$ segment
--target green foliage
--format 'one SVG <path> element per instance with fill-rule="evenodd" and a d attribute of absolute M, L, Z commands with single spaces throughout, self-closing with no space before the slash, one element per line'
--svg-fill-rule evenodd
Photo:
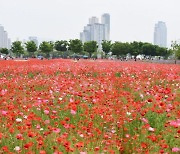
<path fill-rule="evenodd" d="M 112 45 L 111 41 L 103 40 L 102 43 L 102 50 L 107 54 L 110 52 Z"/>
<path fill-rule="evenodd" d="M 172 50 L 174 54 L 176 59 L 180 59 L 180 44 L 178 44 L 175 40 L 174 43 L 173 41 L 171 45 L 172 49 Z"/>
<path fill-rule="evenodd" d="M 33 52 L 37 51 L 37 47 L 35 42 L 33 41 L 29 41 L 25 43 L 27 51 L 33 53 Z"/>
<path fill-rule="evenodd" d="M 89 42 L 85 42 L 84 45 L 84 50 L 89 53 L 90 57 L 91 57 L 93 52 L 97 52 L 97 48 L 98 46 L 96 41 L 87 41 Z"/>
<path fill-rule="evenodd" d="M 52 51 L 53 51 L 53 48 L 54 46 L 52 42 L 43 41 L 40 45 L 39 47 L 40 51 L 45 53 L 48 54 Z"/>
<path fill-rule="evenodd" d="M 7 55 L 9 52 L 7 48 L 1 48 L 0 51 L 0 53 L 5 54 Z"/>
<path fill-rule="evenodd" d="M 152 43 L 144 43 L 142 46 L 142 54 L 150 56 L 155 56 L 156 54 L 156 46 L 151 44 Z"/>
<path fill-rule="evenodd" d="M 137 55 L 142 54 L 142 49 L 143 43 L 142 42 L 138 42 L 134 41 L 135 42 L 130 43 L 130 54 L 136 57 Z"/>
<path fill-rule="evenodd" d="M 180 48 L 176 51 L 175 56 L 178 57 L 176 58 L 180 60 Z"/>
<path fill-rule="evenodd" d="M 122 57 L 129 53 L 131 55 L 135 57 L 135 59 L 137 55 L 142 55 L 142 54 L 146 56 L 164 56 L 162 57 L 166 58 L 172 54 L 172 51 L 167 49 L 167 48 L 160 47 L 156 45 L 154 45 L 150 43 L 144 42 L 146 43 L 141 42 L 137 42 L 136 41 L 129 43 L 115 42 L 112 46 L 111 50 L 114 55 L 120 56 Z"/>
<path fill-rule="evenodd" d="M 69 50 L 73 51 L 75 53 L 81 53 L 83 50 L 83 45 L 82 41 L 78 39 L 73 39 L 75 40 L 70 40 L 69 43 L 70 43 L 69 46 Z"/>
<path fill-rule="evenodd" d="M 115 42 L 112 46 L 111 50 L 114 55 L 120 56 L 124 56 L 128 53 L 129 49 L 129 43 Z"/>
<path fill-rule="evenodd" d="M 11 47 L 11 51 L 17 55 L 19 56 L 21 56 L 19 55 L 24 53 L 24 49 L 22 45 L 22 42 L 20 41 L 16 41 L 14 42 L 13 42 Z"/>
<path fill-rule="evenodd" d="M 161 47 L 157 46 L 156 51 L 156 55 L 159 56 L 163 56 L 166 60 L 167 58 L 171 53 L 170 50 L 169 50 L 166 48 Z"/>
<path fill-rule="evenodd" d="M 68 45 L 68 42 L 65 40 L 59 40 L 61 41 L 56 41 L 54 47 L 57 51 L 67 51 L 69 43 Z"/>

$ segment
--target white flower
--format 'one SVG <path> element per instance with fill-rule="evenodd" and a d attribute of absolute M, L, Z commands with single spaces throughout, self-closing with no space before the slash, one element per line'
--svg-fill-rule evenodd
<path fill-rule="evenodd" d="M 156 131 L 155 130 L 154 128 L 150 127 L 147 129 L 152 132 Z"/>
<path fill-rule="evenodd" d="M 110 131 L 114 134 L 116 131 L 114 130 Z"/>
<path fill-rule="evenodd" d="M 18 146 L 17 146 L 13 149 L 16 151 L 20 151 L 20 147 Z"/>
<path fill-rule="evenodd" d="M 168 95 L 163 96 L 166 98 L 168 98 Z"/>
<path fill-rule="evenodd" d="M 17 118 L 16 121 L 17 122 L 22 122 L 22 119 L 21 118 Z"/>
<path fill-rule="evenodd" d="M 62 99 L 60 96 L 59 100 L 61 101 Z"/>
<path fill-rule="evenodd" d="M 130 115 L 131 115 L 131 112 L 128 112 L 125 114 Z"/>
<path fill-rule="evenodd" d="M 140 94 L 141 99 L 145 98 L 144 97 L 143 94 Z"/>
<path fill-rule="evenodd" d="M 22 116 L 25 118 L 23 119 L 27 119 L 27 115 Z"/>

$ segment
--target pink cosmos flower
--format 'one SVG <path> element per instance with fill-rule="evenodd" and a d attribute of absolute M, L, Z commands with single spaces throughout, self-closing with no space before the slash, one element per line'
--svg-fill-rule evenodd
<path fill-rule="evenodd" d="M 74 115 L 76 114 L 76 111 L 75 110 L 71 110 L 71 114 Z"/>
<path fill-rule="evenodd" d="M 66 129 L 70 128 L 70 125 L 69 124 L 65 124 L 64 126 Z"/>
<path fill-rule="evenodd" d="M 1 89 L 1 95 L 5 95 L 7 93 L 7 89 L 3 89 L 2 91 Z"/>
<path fill-rule="evenodd" d="M 87 154 L 87 152 L 80 152 L 80 154 Z"/>
<path fill-rule="evenodd" d="M 180 148 L 174 147 L 173 149 L 172 147 L 172 152 L 180 152 Z"/>
<path fill-rule="evenodd" d="M 1 111 L 2 115 L 7 115 L 8 111 L 3 111 L 5 110 Z"/>
<path fill-rule="evenodd" d="M 49 114 L 49 110 L 44 110 L 45 115 L 46 114 Z"/>
<path fill-rule="evenodd" d="M 180 126 L 180 119 L 175 120 L 177 121 L 171 121 L 170 124 L 171 126 L 176 127 L 176 128 Z"/>
<path fill-rule="evenodd" d="M 128 138 L 131 136 L 128 134 L 125 135 L 127 139 Z"/>
<path fill-rule="evenodd" d="M 45 120 L 45 124 L 49 124 L 50 122 L 50 120 Z"/>
<path fill-rule="evenodd" d="M 39 124 L 35 127 L 38 129 L 40 129 L 40 125 Z"/>
<path fill-rule="evenodd" d="M 60 132 L 60 129 L 59 128 L 55 128 L 54 127 L 53 132 L 58 133 Z"/>
<path fill-rule="evenodd" d="M 145 118 L 140 119 L 145 123 L 148 123 L 148 120 Z"/>

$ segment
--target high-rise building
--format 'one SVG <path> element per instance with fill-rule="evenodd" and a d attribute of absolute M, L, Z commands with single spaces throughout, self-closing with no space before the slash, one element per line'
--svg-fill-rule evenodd
<path fill-rule="evenodd" d="M 96 17 L 91 17 L 89 20 L 89 24 L 94 24 L 99 23 L 99 19 Z"/>
<path fill-rule="evenodd" d="M 94 24 L 92 25 L 91 34 L 91 40 L 92 40 L 96 41 L 100 49 L 101 49 L 101 46 L 102 40 L 105 40 L 104 32 L 105 30 L 104 25 L 99 23 Z"/>
<path fill-rule="evenodd" d="M 166 23 L 161 21 L 159 21 L 156 25 L 155 23 L 154 34 L 154 45 L 157 45 L 161 47 L 167 47 L 167 30 Z"/>
<path fill-rule="evenodd" d="M 99 19 L 96 17 L 91 17 L 89 20 L 89 25 L 88 23 L 86 27 L 85 25 L 83 32 L 80 33 L 80 39 L 83 43 L 89 41 L 96 41 L 100 49 L 101 49 L 101 44 L 103 40 L 109 40 L 110 34 L 110 15 L 108 14 L 103 14 L 101 19 L 101 23 L 99 23 Z"/>
<path fill-rule="evenodd" d="M 10 38 L 8 38 L 8 49 L 11 49 L 11 45 L 12 43 Z"/>
<path fill-rule="evenodd" d="M 110 15 L 106 13 L 102 15 L 101 19 L 101 23 L 105 25 L 105 31 L 103 32 L 105 32 L 104 36 L 105 34 L 105 40 L 110 40 Z"/>
<path fill-rule="evenodd" d="M 3 26 L 1 24 L 0 26 L 0 48 L 6 48 L 10 49 L 11 44 L 8 44 L 11 42 L 8 42 L 8 38 L 9 40 L 8 35 L 7 31 L 5 31 Z"/>
<path fill-rule="evenodd" d="M 0 48 L 3 48 L 4 36 L 4 27 L 0 25 Z"/>
<path fill-rule="evenodd" d="M 3 48 L 8 48 L 8 35 L 6 31 L 4 31 L 3 42 Z"/>

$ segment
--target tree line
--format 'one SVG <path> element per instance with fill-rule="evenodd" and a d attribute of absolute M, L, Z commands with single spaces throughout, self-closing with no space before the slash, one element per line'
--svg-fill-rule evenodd
<path fill-rule="evenodd" d="M 98 49 L 98 45 L 96 41 L 91 41 L 83 43 L 82 42 L 82 41 L 78 39 L 74 39 L 69 41 L 65 40 L 59 40 L 54 42 L 50 41 L 42 41 L 38 47 L 34 41 L 29 41 L 23 44 L 21 41 L 15 41 L 13 42 L 10 50 L 3 48 L 0 49 L 0 53 L 8 55 L 10 53 L 12 53 L 16 55 L 16 57 L 20 57 L 21 55 L 25 55 L 29 57 L 35 56 L 35 52 L 37 56 L 38 55 L 44 55 L 45 57 L 49 57 L 51 53 L 51 55 L 57 53 L 55 54 L 63 53 L 63 55 L 68 53 L 69 52 L 73 53 L 74 55 L 77 54 L 85 54 L 89 56 L 90 58 L 94 55 L 97 55 Z M 110 41 L 102 41 L 101 47 L 103 52 L 104 52 L 104 57 L 108 57 L 110 55 L 114 55 L 118 58 L 125 58 L 128 54 L 135 58 L 135 60 L 138 55 L 143 55 L 145 58 L 148 57 L 158 56 L 166 58 L 173 54 L 174 54 L 177 59 L 180 59 L 180 45 L 176 42 L 172 42 L 172 45 L 170 49 L 157 46 L 150 43 L 144 42 L 136 42 L 138 41 L 130 42 L 121 42 L 117 41 L 113 43 Z"/>

